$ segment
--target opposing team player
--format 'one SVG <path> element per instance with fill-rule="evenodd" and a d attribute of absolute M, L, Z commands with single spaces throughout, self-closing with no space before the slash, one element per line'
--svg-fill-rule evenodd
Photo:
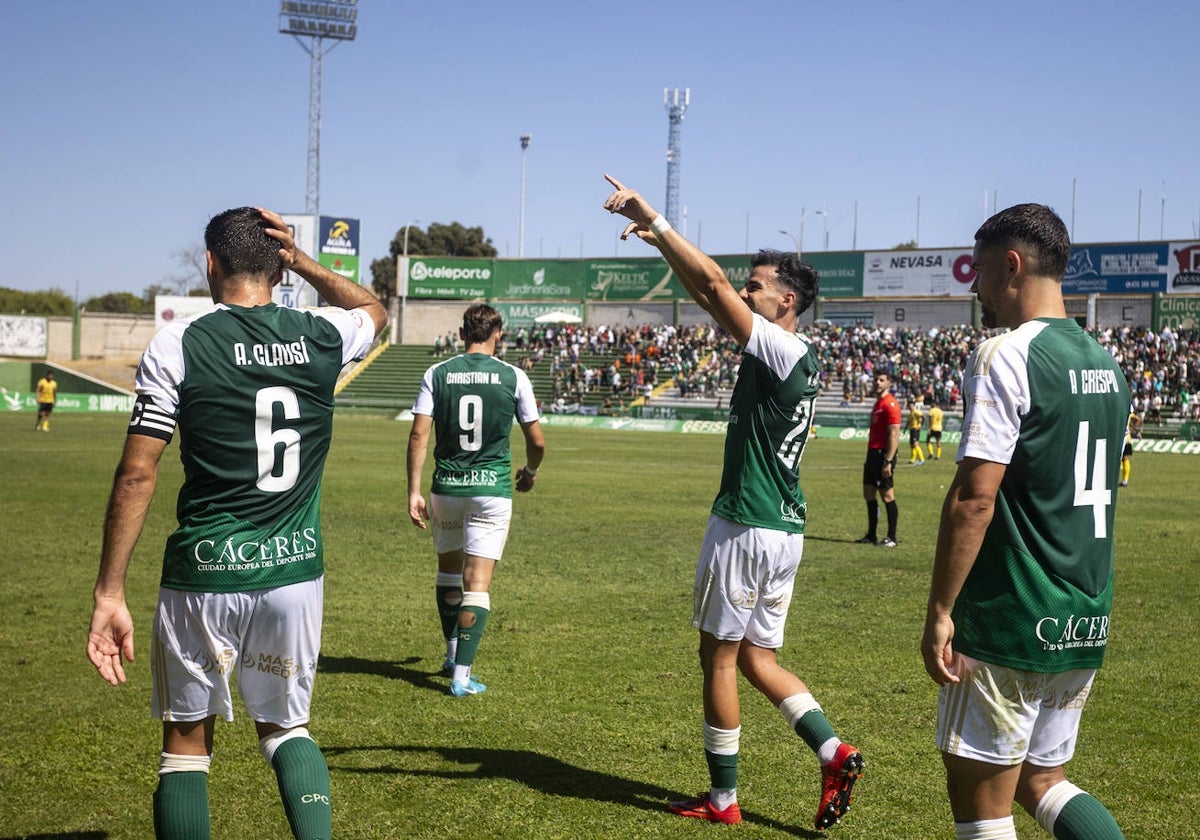
<path fill-rule="evenodd" d="M 1023 203 L 987 219 L 975 235 L 975 285 L 986 327 L 1009 327 L 1010 331 L 982 342 L 969 361 L 963 384 L 965 411 L 957 471 L 944 501 L 921 650 L 928 673 L 939 686 L 937 740 L 947 772 L 949 797 L 959 840 L 1015 840 L 1011 805 L 1015 800 L 1049 833 L 1061 840 L 1114 840 L 1123 836 L 1111 814 L 1100 802 L 1067 780 L 1063 768 L 1074 753 L 1081 714 L 1106 649 L 1113 592 L 1115 487 L 1130 398 L 1125 378 L 1110 354 L 1066 315 L 1061 285 L 1071 248 L 1062 219 L 1044 205 Z"/>

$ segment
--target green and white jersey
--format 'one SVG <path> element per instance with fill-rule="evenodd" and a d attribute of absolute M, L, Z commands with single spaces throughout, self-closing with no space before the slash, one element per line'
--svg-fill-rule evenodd
<path fill-rule="evenodd" d="M 510 439 L 514 417 L 522 424 L 540 419 L 530 380 L 524 371 L 483 352 L 459 355 L 431 367 L 424 374 L 412 413 L 432 416 L 435 431 L 433 493 L 456 496 L 494 496 L 512 498 Z"/>
<path fill-rule="evenodd" d="M 755 313 L 751 336 L 745 348 L 730 404 L 721 485 L 711 513 L 734 523 L 803 534 L 807 511 L 805 498 L 799 483 L 799 465 L 812 422 L 814 400 L 818 392 L 818 358 L 809 339 L 785 330 Z"/>
<path fill-rule="evenodd" d="M 1037 319 L 982 343 L 973 354 L 963 381 L 965 413 L 959 455 L 1008 465 L 978 557 L 953 609 L 956 650 L 993 664 L 1044 673 L 1101 666 L 1107 644 L 1113 585 L 1113 529 L 1117 480 L 1130 396 L 1124 375 L 1109 354 L 1071 319 Z"/>
<path fill-rule="evenodd" d="M 323 572 L 320 508 L 322 473 L 331 438 L 334 387 L 343 364 L 364 355 L 374 339 L 374 325 L 362 312 L 331 308 L 303 311 L 269 305 L 249 308 L 221 305 L 215 311 L 164 327 L 154 336 L 143 356 L 136 375 L 137 399 L 128 432 L 170 440 L 178 425 L 184 480 L 177 502 L 178 529 L 166 541 L 161 586 L 173 589 L 209 592 L 235 592 L 277 587 L 319 577 Z"/>

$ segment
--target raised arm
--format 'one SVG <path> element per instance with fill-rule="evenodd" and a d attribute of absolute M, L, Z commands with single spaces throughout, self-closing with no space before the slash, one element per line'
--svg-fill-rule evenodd
<path fill-rule="evenodd" d="M 376 336 L 380 335 L 388 320 L 386 308 L 368 288 L 352 282 L 322 265 L 297 246 L 287 225 L 278 214 L 263 208 L 257 208 L 267 222 L 266 232 L 280 243 L 280 254 L 284 268 L 293 271 L 309 282 L 321 297 L 331 305 L 348 310 L 359 309 L 374 322 Z"/>
<path fill-rule="evenodd" d="M 605 202 L 605 209 L 631 220 L 622 234 L 622 240 L 632 234 L 657 248 L 694 300 L 710 314 L 735 340 L 744 345 L 749 340 L 753 323 L 753 314 L 723 271 L 712 259 L 671 227 L 640 193 L 626 187 L 610 175 L 604 176 L 615 189 Z"/>

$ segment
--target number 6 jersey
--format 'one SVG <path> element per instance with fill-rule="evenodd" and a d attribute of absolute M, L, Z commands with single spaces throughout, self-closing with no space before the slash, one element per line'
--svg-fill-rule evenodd
<path fill-rule="evenodd" d="M 964 408 L 963 433 L 957 456 L 1008 464 L 980 552 L 954 607 L 955 649 L 989 663 L 1044 673 L 1101 666 L 1107 642 L 1113 582 L 1113 529 L 1117 478 L 1130 397 L 1125 377 L 1110 355 L 1072 319 L 1036 319 L 982 343 L 972 355 L 963 383 Z"/>
<path fill-rule="evenodd" d="M 215 311 L 164 327 L 154 336 L 143 356 L 136 375 L 137 399 L 128 432 L 170 440 L 178 425 L 184 480 L 177 501 L 178 528 L 166 542 L 161 586 L 174 589 L 210 592 L 244 591 L 281 586 L 318 577 L 323 573 L 320 509 L 322 473 L 331 438 L 334 388 L 343 364 L 363 356 L 374 340 L 374 324 L 360 312 L 333 308 L 303 311 L 275 306 L 242 307 L 220 304 Z"/>

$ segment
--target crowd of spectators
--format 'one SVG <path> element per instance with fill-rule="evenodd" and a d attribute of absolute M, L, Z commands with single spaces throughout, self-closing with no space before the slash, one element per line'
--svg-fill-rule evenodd
<path fill-rule="evenodd" d="M 672 381 L 671 397 L 721 401 L 735 381 L 741 360 L 740 348 L 717 326 L 644 325 L 635 327 L 552 325 L 518 329 L 506 336 L 505 346 L 527 371 L 548 364 L 552 387 L 551 410 L 582 405 L 590 393 L 607 400 L 614 410 L 639 397 L 647 399 L 660 383 Z M 820 356 L 821 391 L 840 396 L 841 405 L 852 408 L 871 401 L 873 372 L 882 368 L 891 374 L 897 399 L 922 396 L 926 405 L 937 404 L 950 411 L 960 408 L 960 383 L 972 348 L 994 332 L 965 325 L 931 328 L 820 324 L 804 328 Z M 1185 420 L 1200 420 L 1200 329 L 1153 331 L 1144 327 L 1114 327 L 1094 330 L 1092 334 L 1109 351 L 1125 373 L 1135 400 L 1132 408 L 1151 426 L 1170 416 Z"/>

